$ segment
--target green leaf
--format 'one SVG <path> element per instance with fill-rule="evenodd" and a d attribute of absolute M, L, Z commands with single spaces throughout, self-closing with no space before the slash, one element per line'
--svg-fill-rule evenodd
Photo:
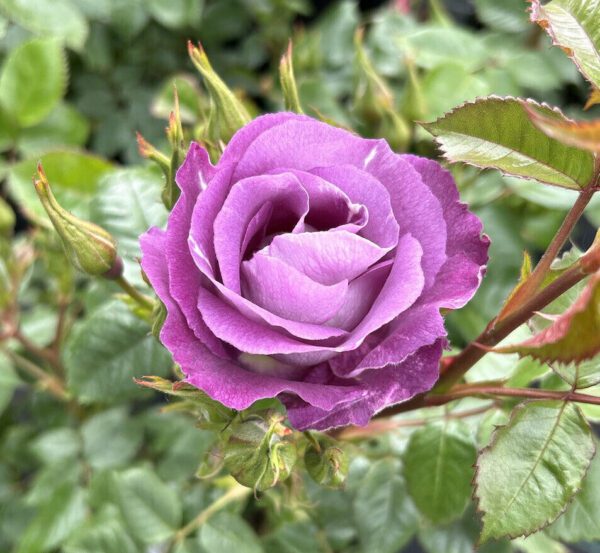
<path fill-rule="evenodd" d="M 360 541 L 364 551 L 376 551 L 380 553 L 395 553 L 408 543 L 416 531 L 417 523 L 417 515 L 414 507 L 406 491 L 399 464 L 390 460 L 382 460 L 373 464 L 360 484 L 357 490 L 354 502 L 354 515 Z"/>
<path fill-rule="evenodd" d="M 256 535 L 250 526 L 239 516 L 225 511 L 221 511 L 209 519 L 202 527 L 198 535 L 200 544 L 206 551 L 211 552 L 229 551 L 237 553 L 261 553 L 264 551 Z"/>
<path fill-rule="evenodd" d="M 49 2 L 42 0 L 0 0 L 0 11 L 4 11 L 9 18 L 36 35 L 56 37 L 75 50 L 81 50 L 87 38 L 89 29 L 86 20 L 78 9 L 69 0 L 53 0 Z"/>
<path fill-rule="evenodd" d="M 4 410 L 10 403 L 15 389 L 21 382 L 14 370 L 10 361 L 4 354 L 0 354 L 0 416 Z"/>
<path fill-rule="evenodd" d="M 132 281 L 141 281 L 138 259 L 141 255 L 139 236 L 153 226 L 162 227 L 166 220 L 167 213 L 161 201 L 162 177 L 155 172 L 146 169 L 132 168 L 107 173 L 100 181 L 100 192 L 93 198 L 90 208 L 91 220 L 109 232 L 117 241 L 119 254 L 125 261 L 125 276 Z"/>
<path fill-rule="evenodd" d="M 479 77 L 474 75 L 461 64 L 450 61 L 439 65 L 427 72 L 421 84 L 427 109 L 427 118 L 439 117 L 459 103 L 468 100 L 473 100 L 477 97 L 483 96 L 491 92 L 489 84 Z"/>
<path fill-rule="evenodd" d="M 27 157 L 41 154 L 51 148 L 62 146 L 79 147 L 84 145 L 89 135 L 90 126 L 87 120 L 73 107 L 65 103 L 59 103 L 45 119 L 35 126 L 24 129 L 19 136 L 18 145 L 20 151 Z"/>
<path fill-rule="evenodd" d="M 89 219 L 88 206 L 90 199 L 97 189 L 100 178 L 114 167 L 111 163 L 100 157 L 82 152 L 65 150 L 56 150 L 45 154 L 41 156 L 20 161 L 11 168 L 9 174 L 9 183 L 11 194 L 31 218 L 49 222 L 48 217 L 38 197 L 32 184 L 32 178 L 36 171 L 37 162 L 41 162 L 50 183 L 54 194 L 62 207 L 85 219 Z"/>
<path fill-rule="evenodd" d="M 529 119 L 525 110 L 524 105 L 534 106 L 546 113 L 556 117 L 564 117 L 560 113 L 532 101 L 490 96 L 459 106 L 434 122 L 422 125 L 434 135 L 446 158 L 453 162 L 461 161 L 480 167 L 492 167 L 511 175 L 538 180 L 552 185 L 575 189 L 582 189 L 590 184 L 594 173 L 594 159 L 592 154 L 563 144 L 547 136 L 536 128 Z"/>
<path fill-rule="evenodd" d="M 491 445 L 481 452 L 478 459 L 475 483 L 475 492 L 483 518 L 481 541 L 508 536 L 513 537 L 531 534 L 556 519 L 566 507 L 579 488 L 594 454 L 594 444 L 590 428 L 575 404 L 556 401 L 538 401 L 524 404 L 516 408 L 508 425 L 498 428 L 494 434 Z"/>
<path fill-rule="evenodd" d="M 596 87 L 600 87 L 600 18 L 598 18 L 598 0 L 554 0 L 542 6 L 540 0 L 533 0 L 531 8 L 531 20 L 536 22 L 549 33 L 555 45 L 560 46 L 575 63 L 583 75 Z"/>
<path fill-rule="evenodd" d="M 75 488 L 67 483 L 60 488 L 40 510 L 24 532 L 17 549 L 17 553 L 38 553 L 54 549 L 64 541 L 83 521 L 86 515 L 85 492 L 80 488 Z"/>
<path fill-rule="evenodd" d="M 117 510 L 113 507 L 107 508 L 102 511 L 100 515 L 84 526 L 71 537 L 62 549 L 63 553 L 139 553 L 139 549 L 127 532 Z"/>
<path fill-rule="evenodd" d="M 146 468 L 133 468 L 124 472 L 115 474 L 113 480 L 113 492 L 122 516 L 135 538 L 146 544 L 155 544 L 170 538 L 180 526 L 182 517 L 182 508 L 180 500 L 176 492 L 160 480 L 155 473 Z"/>
<path fill-rule="evenodd" d="M 133 382 L 133 378 L 148 374 L 165 374 L 171 365 L 171 359 L 166 351 L 149 333 L 150 329 L 148 325 L 134 316 L 121 301 L 112 301 L 96 310 L 78 326 L 70 336 L 66 345 L 65 360 L 69 388 L 82 403 L 111 403 L 141 396 L 146 393 Z"/>
<path fill-rule="evenodd" d="M 199 23 L 202 13 L 203 0 L 147 0 L 147 9 L 154 19 L 166 27 L 174 29 L 185 27 L 194 27 Z"/>
<path fill-rule="evenodd" d="M 11 51 L 3 66 L 0 76 L 0 102 L 12 115 L 20 126 L 25 127 L 32 126 L 43 120 L 59 102 L 65 91 L 67 83 L 67 70 L 64 52 L 57 41 L 52 39 L 36 39 L 25 43 Z"/>
<path fill-rule="evenodd" d="M 419 510 L 434 523 L 449 522 L 461 516 L 470 500 L 473 467 L 476 457 L 476 450 L 474 442 L 464 425 L 450 421 L 444 425 L 430 424 L 412 434 L 404 455 L 404 474 L 408 490 Z"/>
<path fill-rule="evenodd" d="M 27 492 L 25 499 L 28 505 L 41 506 L 50 500 L 61 488 L 67 484 L 75 485 L 80 482 L 83 475 L 83 467 L 77 458 L 72 457 L 62 459 L 52 464 L 48 464 L 37 471 L 31 486 Z"/>
<path fill-rule="evenodd" d="M 81 444 L 77 431 L 72 428 L 65 427 L 50 430 L 44 433 L 33 441 L 30 446 L 32 451 L 41 462 L 46 463 L 64 462 L 67 459 L 75 457 L 79 452 Z"/>
<path fill-rule="evenodd" d="M 476 551 L 480 553 L 509 553 L 512 549 L 507 541 L 491 542 L 476 548 L 477 541 L 480 533 L 480 525 L 473 508 L 469 508 L 461 519 L 446 525 L 422 525 L 419 531 L 418 540 L 426 553 L 472 553 Z"/>
<path fill-rule="evenodd" d="M 475 0 L 475 6 L 478 17 L 483 23 L 495 30 L 511 33 L 519 33 L 528 31 L 530 27 L 527 16 L 526 10 L 526 6 L 522 0 L 503 0 L 501 3 L 494 0 Z"/>
<path fill-rule="evenodd" d="M 139 426 L 129 415 L 125 408 L 115 408 L 100 413 L 88 419 L 81 427 L 83 439 L 85 457 L 92 468 L 97 469 L 115 468 L 125 466 L 135 455 L 143 439 L 143 435 Z"/>
<path fill-rule="evenodd" d="M 319 529 L 311 522 L 294 522 L 284 524 L 271 533 L 265 538 L 264 542 L 266 553 L 296 553 L 319 552 L 322 548 L 316 536 Z"/>
<path fill-rule="evenodd" d="M 405 54 L 411 57 L 418 66 L 427 69 L 432 69 L 439 65 L 449 63 L 458 63 L 464 66 L 468 71 L 475 71 L 484 63 L 488 55 L 482 41 L 477 38 L 475 34 L 459 27 L 447 27 L 435 25 L 417 26 L 415 31 L 399 39 L 405 42 Z"/>
<path fill-rule="evenodd" d="M 516 345 L 500 347 L 494 350 L 503 353 L 517 353 L 521 356 L 529 355 L 539 360 L 550 363 L 578 363 L 591 359 L 600 353 L 600 334 L 598 330 L 600 326 L 600 272 L 592 276 L 581 294 L 572 305 L 549 326 L 528 340 Z"/>
<path fill-rule="evenodd" d="M 571 543 L 586 541 L 592 542 L 600 540 L 600 519 L 598 515 L 600 511 L 600 455 L 596 454 L 583 481 L 582 489 L 577 493 L 565 512 L 546 530 L 549 535 L 555 539 Z M 598 451 L 598 443 L 595 447 Z"/>

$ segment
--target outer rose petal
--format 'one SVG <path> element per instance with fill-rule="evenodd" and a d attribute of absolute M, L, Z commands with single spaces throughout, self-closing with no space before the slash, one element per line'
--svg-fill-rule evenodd
<path fill-rule="evenodd" d="M 164 244 L 167 252 L 166 262 L 169 267 L 171 295 L 176 300 L 190 327 L 198 338 L 214 353 L 221 356 L 226 356 L 223 346 L 207 328 L 196 308 L 196 301 L 197 291 L 201 285 L 201 277 L 187 248 L 187 239 L 193 209 L 203 181 L 211 179 L 215 171 L 209 160 L 207 152 L 193 143 L 185 160 L 177 174 L 177 181 L 182 192 L 170 216 Z"/>
<path fill-rule="evenodd" d="M 420 174 L 422 179 L 436 196 L 441 204 L 447 229 L 446 254 L 447 258 L 436 278 L 435 283 L 419 302 L 423 303 L 430 302 L 441 307 L 454 309 L 464 306 L 471 298 L 479 286 L 483 277 L 488 256 L 489 239 L 482 234 L 484 228 L 479 218 L 468 210 L 468 206 L 460 201 L 456 185 L 450 173 L 434 161 L 411 155 L 400 156 L 410 163 Z"/>
<path fill-rule="evenodd" d="M 293 381 L 248 371 L 230 360 L 217 357 L 201 344 L 191 331 L 177 304 L 169 294 L 169 276 L 167 272 L 164 246 L 165 234 L 157 229 L 152 229 L 141 237 L 143 255 L 142 266 L 157 293 L 166 306 L 168 315 L 161 332 L 161 340 L 173 355 L 174 359 L 181 367 L 189 383 L 205 391 L 210 397 L 232 408 L 240 410 L 246 408 L 259 399 L 275 397 L 283 393 L 294 394 L 302 401 L 319 409 L 331 410 L 341 403 L 357 400 L 365 395 L 365 390 L 354 384 L 325 386 L 319 383 Z"/>
<path fill-rule="evenodd" d="M 351 424 L 366 425 L 373 415 L 384 408 L 409 399 L 420 393 L 430 390 L 437 380 L 439 373 L 439 361 L 445 340 L 441 339 L 433 344 L 420 349 L 401 363 L 366 371 L 356 380 L 366 393 L 359 399 L 338 404 L 334 409 L 326 410 L 296 400 L 292 397 L 285 396 L 283 401 L 286 406 L 290 421 L 294 427 L 300 430 L 307 429 L 325 430 L 334 427 Z"/>

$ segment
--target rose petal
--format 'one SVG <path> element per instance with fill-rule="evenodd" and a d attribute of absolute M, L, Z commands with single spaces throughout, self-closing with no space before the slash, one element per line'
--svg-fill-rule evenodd
<path fill-rule="evenodd" d="M 391 268 L 393 264 L 393 260 L 388 260 L 377 264 L 349 283 L 348 290 L 343 304 L 334 317 L 326 323 L 330 326 L 347 330 L 352 330 L 366 315 L 377 297 L 380 293 L 390 273 Z"/>
<path fill-rule="evenodd" d="M 388 252 L 390 248 L 381 248 L 375 244 L 361 237 L 346 231 L 330 231 L 293 234 L 286 234 L 275 237 L 268 248 L 269 255 L 277 258 L 305 274 L 314 281 L 330 286 L 343 280 L 352 280 L 364 272 Z"/>
<path fill-rule="evenodd" d="M 365 206 L 369 214 L 369 220 L 363 229 L 359 231 L 359 235 L 375 243 L 384 248 L 389 248 L 396 245 L 399 234 L 399 228 L 391 204 L 390 196 L 385 186 L 370 174 L 352 165 L 346 164 L 341 164 L 328 167 L 317 167 L 312 169 L 311 173 L 320 177 L 326 181 L 332 183 L 345 193 L 355 203 Z"/>
<path fill-rule="evenodd" d="M 326 410 L 288 396 L 283 397 L 291 424 L 299 430 L 312 429 L 323 431 L 335 427 L 344 426 L 349 424 L 366 425 L 377 412 L 387 407 L 410 399 L 416 395 L 430 390 L 439 377 L 439 361 L 445 341 L 441 339 L 433 344 L 420 349 L 401 363 L 363 372 L 356 381 L 367 393 L 359 399 L 338 404 L 334 409 Z"/>
<path fill-rule="evenodd" d="M 466 304 L 476 291 L 485 272 L 489 240 L 483 233 L 483 227 L 479 218 L 468 210 L 468 206 L 460 201 L 457 188 L 451 174 L 434 161 L 410 155 L 403 155 L 402 158 L 409 162 L 420 174 L 423 181 L 437 197 L 442 207 L 447 229 L 446 253 L 448 258 L 436 278 L 435 284 L 423 298 L 422 302 L 431 301 L 442 307 L 451 308 L 459 308 Z"/>
<path fill-rule="evenodd" d="M 316 229 L 321 230 L 336 229 L 355 233 L 367 226 L 369 216 L 367 208 L 363 204 L 354 202 L 349 198 L 347 194 L 338 187 L 324 179 L 311 173 L 303 171 L 286 169 L 285 172 L 291 172 L 297 177 L 309 196 L 309 212 L 306 217 L 306 223 Z M 270 174 L 277 174 L 284 171 L 277 169 Z"/>
<path fill-rule="evenodd" d="M 212 398 L 231 408 L 239 410 L 246 408 L 259 399 L 275 397 L 281 394 L 293 394 L 301 400 L 322 409 L 330 410 L 340 403 L 356 400 L 365 394 L 364 390 L 351 384 L 345 385 L 322 385 L 318 383 L 292 381 L 263 374 L 250 372 L 232 361 L 215 356 L 199 342 L 188 326 L 186 320 L 175 301 L 169 295 L 169 276 L 167 272 L 164 245 L 164 233 L 157 229 L 152 229 L 141 237 L 143 252 L 142 265 L 167 308 L 168 315 L 161 331 L 161 342 L 172 352 L 174 359 L 181 367 L 189 383 L 204 391 Z M 227 385 L 223 385 L 225 377 Z"/>
<path fill-rule="evenodd" d="M 267 255 L 261 251 L 257 253 L 249 260 L 242 263 L 243 287 L 243 296 L 269 311 L 286 319 L 316 324 L 324 323 L 333 317 L 343 304 L 348 286 L 348 280 L 337 280 L 335 284 L 325 285 L 317 282 L 280 259 Z M 303 255 L 299 250 L 296 255 Z"/>
<path fill-rule="evenodd" d="M 447 231 L 441 203 L 423 181 L 420 175 L 409 162 L 393 152 L 385 141 L 381 141 L 378 145 L 368 168 L 369 172 L 385 185 L 390 195 L 391 202 L 396 220 L 400 226 L 400 234 L 410 233 L 417 239 L 423 250 L 422 266 L 425 277 L 425 289 L 429 288 L 433 283 L 438 272 L 446 259 L 446 247 Z"/>
<path fill-rule="evenodd" d="M 163 244 L 167 254 L 167 260 L 169 273 L 170 293 L 180 306 L 182 311 L 195 335 L 213 352 L 222 356 L 227 355 L 222 345 L 208 329 L 197 311 L 196 302 L 197 291 L 201 284 L 201 275 L 197 270 L 194 262 L 187 248 L 187 238 L 193 209 L 197 198 L 200 193 L 202 184 L 210 180 L 214 174 L 214 168 L 211 164 L 207 152 L 196 144 L 192 144 L 187 157 L 177 174 L 177 181 L 180 188 L 181 194 L 169 217 L 167 229 Z"/>
<path fill-rule="evenodd" d="M 267 175 L 247 178 L 237 182 L 233 185 L 214 221 L 214 246 L 223 284 L 234 292 L 240 293 L 240 267 L 243 241 L 248 225 L 264 204 L 268 202 L 272 203 L 273 217 L 269 223 L 274 233 L 290 222 L 292 228 L 303 221 L 309 209 L 309 201 L 308 194 L 294 175 L 289 172 L 276 175 Z"/>

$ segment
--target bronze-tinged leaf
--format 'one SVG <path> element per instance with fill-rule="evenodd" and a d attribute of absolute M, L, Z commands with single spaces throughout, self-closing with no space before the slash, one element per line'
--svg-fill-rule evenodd
<path fill-rule="evenodd" d="M 495 349 L 494 351 L 502 353 L 517 353 L 522 356 L 528 355 L 545 362 L 560 362 L 564 363 L 579 362 L 589 359 L 600 353 L 600 272 L 596 272 L 590 279 L 586 287 L 572 306 L 555 320 L 552 324 L 532 338 L 520 344 Z"/>
<path fill-rule="evenodd" d="M 588 150 L 596 153 L 600 153 L 600 119 L 585 121 L 576 121 L 568 119 L 560 119 L 549 116 L 541 111 L 530 105 L 525 105 L 526 112 L 534 125 L 548 136 L 568 145 Z"/>

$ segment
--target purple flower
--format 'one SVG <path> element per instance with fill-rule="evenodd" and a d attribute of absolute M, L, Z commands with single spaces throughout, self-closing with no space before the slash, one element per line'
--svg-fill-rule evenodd
<path fill-rule="evenodd" d="M 350 424 L 365 425 L 375 412 L 430 389 L 438 377 L 438 367 L 446 335 L 439 308 L 460 308 L 474 295 L 484 273 L 488 244 L 480 220 L 461 203 L 451 175 L 432 160 L 393 153 L 384 140 L 367 140 L 309 117 L 280 112 L 255 119 L 232 138 L 216 167 L 211 164 L 206 151 L 194 143 L 176 177 L 182 193 L 170 216 L 166 232 L 154 227 L 141 237 L 143 268 L 169 313 L 160 337 L 191 383 L 230 408 L 244 409 L 260 398 L 279 397 L 286 406 L 291 423 L 299 429 L 321 429 Z"/>

